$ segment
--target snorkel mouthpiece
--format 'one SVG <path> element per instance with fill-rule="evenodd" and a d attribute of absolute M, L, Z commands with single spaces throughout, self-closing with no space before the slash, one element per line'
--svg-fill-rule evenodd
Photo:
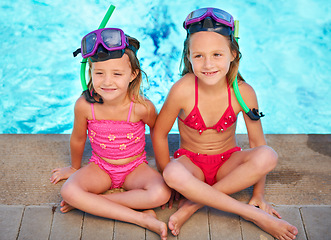
<path fill-rule="evenodd" d="M 259 113 L 258 109 L 253 108 L 252 110 L 248 109 L 250 110 L 246 113 L 250 118 L 251 120 L 255 120 L 256 121 L 260 119 L 260 118 L 266 116 L 262 113 L 263 112 Z"/>

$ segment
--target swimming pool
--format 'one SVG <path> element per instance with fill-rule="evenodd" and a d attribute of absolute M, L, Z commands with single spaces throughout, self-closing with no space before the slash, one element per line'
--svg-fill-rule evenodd
<path fill-rule="evenodd" d="M 219 7 L 232 13 L 240 22 L 239 42 L 243 56 L 241 62 L 240 71 L 248 83 L 253 86 L 257 94 L 261 111 L 267 116 L 262 119 L 265 133 L 285 134 L 316 133 L 331 133 L 330 86 L 331 38 L 331 3 L 325 0 L 259 1 L 240 0 L 236 1 L 203 1 L 197 0 L 181 1 L 133 0 L 121 1 L 41 0 L 20 0 L 16 1 L 7 0 L 0 2 L 1 24 L 0 46 L 2 54 L 2 62 L 0 71 L 1 103 L 0 133 L 71 133 L 73 118 L 73 106 L 81 91 L 79 76 L 81 57 L 73 58 L 71 53 L 78 48 L 82 36 L 98 27 L 110 3 L 117 7 L 107 26 L 118 27 L 141 41 L 141 49 L 138 54 L 143 67 L 149 78 L 149 89 L 144 90 L 160 111 L 170 86 L 179 79 L 179 63 L 185 34 L 182 23 L 188 13 L 196 8 L 210 6 Z M 246 133 L 244 123 L 240 116 L 236 133 Z M 177 125 L 171 132 L 177 132 Z"/>

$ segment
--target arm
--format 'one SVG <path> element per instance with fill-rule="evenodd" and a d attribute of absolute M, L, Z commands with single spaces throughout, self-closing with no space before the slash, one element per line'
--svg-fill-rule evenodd
<path fill-rule="evenodd" d="M 256 121 L 250 119 L 244 111 L 242 111 L 248 134 L 249 142 L 251 148 L 257 147 L 259 146 L 266 145 L 266 141 L 265 140 L 261 122 L 261 119 Z M 254 90 L 251 86 L 244 82 L 239 85 L 239 89 L 245 102 L 250 109 L 254 109 L 252 108 L 258 109 L 258 104 L 256 95 Z"/>
<path fill-rule="evenodd" d="M 247 129 L 250 147 L 253 148 L 264 145 L 266 145 L 266 141 L 264 135 L 262 127 L 261 120 L 256 121 L 252 120 L 243 112 L 245 122 Z M 271 214 L 274 214 L 280 218 L 280 216 L 277 211 L 276 211 L 266 202 L 264 198 L 265 188 L 266 176 L 262 177 L 254 186 L 253 193 L 252 197 L 249 203 L 253 205 L 258 206 L 265 211 Z M 248 107 L 251 109 L 255 108 L 258 109 L 258 105 L 257 98 L 255 92 L 252 87 L 245 83 L 240 85 L 240 92 L 243 93 L 243 97 Z"/>
<path fill-rule="evenodd" d="M 145 99 L 147 104 L 147 109 L 145 106 L 141 106 L 141 109 L 143 109 L 142 113 L 143 112 L 141 120 L 146 124 L 149 126 L 150 130 L 151 137 L 154 129 L 154 128 L 157 116 L 157 112 L 155 107 L 153 103 L 149 100 Z"/>
<path fill-rule="evenodd" d="M 77 170 L 81 167 L 81 163 L 86 141 L 87 135 L 87 111 L 90 110 L 89 105 L 84 98 L 80 97 L 76 103 L 75 108 L 75 116 L 73 129 L 70 140 L 71 163 L 71 167 Z"/>
<path fill-rule="evenodd" d="M 70 140 L 71 160 L 71 166 L 66 167 L 62 168 L 57 168 L 52 171 L 51 182 L 55 184 L 61 180 L 69 178 L 72 174 L 80 168 L 86 140 L 87 134 L 87 108 L 88 104 L 82 96 L 76 101 L 74 113 L 75 113 L 74 125 Z"/>
<path fill-rule="evenodd" d="M 244 119 L 247 129 L 250 147 L 250 148 L 254 148 L 259 146 L 266 145 L 266 143 L 263 132 L 262 127 L 261 120 L 257 120 L 257 121 L 252 120 L 243 112 Z M 245 83 L 241 83 L 239 87 L 245 102 L 246 102 L 247 106 L 251 109 L 255 108 L 258 109 L 258 105 L 257 98 L 255 92 L 252 87 Z M 258 182 L 254 185 L 253 196 L 264 196 L 265 177 Z"/>
<path fill-rule="evenodd" d="M 163 106 L 157 118 L 152 139 L 154 150 L 157 168 L 162 173 L 167 164 L 170 162 L 170 158 L 168 142 L 168 135 L 178 115 L 181 108 L 181 103 L 183 102 L 181 98 L 184 94 L 179 94 L 180 90 L 179 82 L 177 81 L 171 89 Z"/>

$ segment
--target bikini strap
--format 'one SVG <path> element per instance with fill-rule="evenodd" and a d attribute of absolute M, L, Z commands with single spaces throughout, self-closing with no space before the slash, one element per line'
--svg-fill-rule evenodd
<path fill-rule="evenodd" d="M 129 112 L 128 115 L 127 122 L 130 122 L 130 118 L 132 110 L 133 105 L 133 101 L 131 101 L 130 106 Z"/>
<path fill-rule="evenodd" d="M 198 79 L 196 75 L 195 77 L 195 105 L 197 108 L 198 104 Z"/>
<path fill-rule="evenodd" d="M 228 98 L 229 106 L 231 106 L 231 89 L 229 85 L 229 83 L 227 83 L 228 93 Z"/>
<path fill-rule="evenodd" d="M 95 120 L 95 114 L 94 109 L 94 105 L 95 104 L 91 103 L 91 108 L 93 120 Z"/>

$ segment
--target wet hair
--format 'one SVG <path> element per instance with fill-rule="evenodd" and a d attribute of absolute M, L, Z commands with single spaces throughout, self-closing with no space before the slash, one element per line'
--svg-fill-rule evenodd
<path fill-rule="evenodd" d="M 142 76 L 144 73 L 147 82 L 148 80 L 146 73 L 141 69 L 140 63 L 135 52 L 128 48 L 125 49 L 125 54 L 127 54 L 129 58 L 131 70 L 132 70 L 132 74 L 138 73 L 135 79 L 129 83 L 128 90 L 128 94 L 129 98 L 135 102 L 141 103 L 146 106 L 147 106 L 141 88 L 143 80 L 143 76 Z M 101 98 L 95 91 L 93 86 L 92 77 L 92 70 L 91 72 L 93 62 L 89 59 L 88 61 L 89 65 L 89 72 L 88 70 L 89 77 L 88 88 L 93 95 L 99 97 L 97 98 Z M 137 50 L 140 48 L 140 44 L 138 40 L 134 38 L 127 35 L 125 36 L 128 38 L 129 44 L 136 48 Z"/>
<path fill-rule="evenodd" d="M 230 67 L 228 72 L 226 76 L 229 85 L 232 86 L 233 82 L 235 79 L 236 75 L 238 75 L 238 81 L 244 81 L 243 77 L 241 75 L 238 71 L 239 67 L 239 63 L 242 55 L 241 54 L 238 43 L 230 36 L 226 36 L 222 35 L 223 36 L 228 40 L 230 50 L 232 54 L 234 54 L 235 59 L 230 63 Z M 190 53 L 189 46 L 191 37 L 194 33 L 190 34 L 188 34 L 187 37 L 184 42 L 184 46 L 182 54 L 181 65 L 180 63 L 181 75 L 183 76 L 188 73 L 193 73 L 193 70 L 191 62 L 190 62 L 188 57 Z"/>

